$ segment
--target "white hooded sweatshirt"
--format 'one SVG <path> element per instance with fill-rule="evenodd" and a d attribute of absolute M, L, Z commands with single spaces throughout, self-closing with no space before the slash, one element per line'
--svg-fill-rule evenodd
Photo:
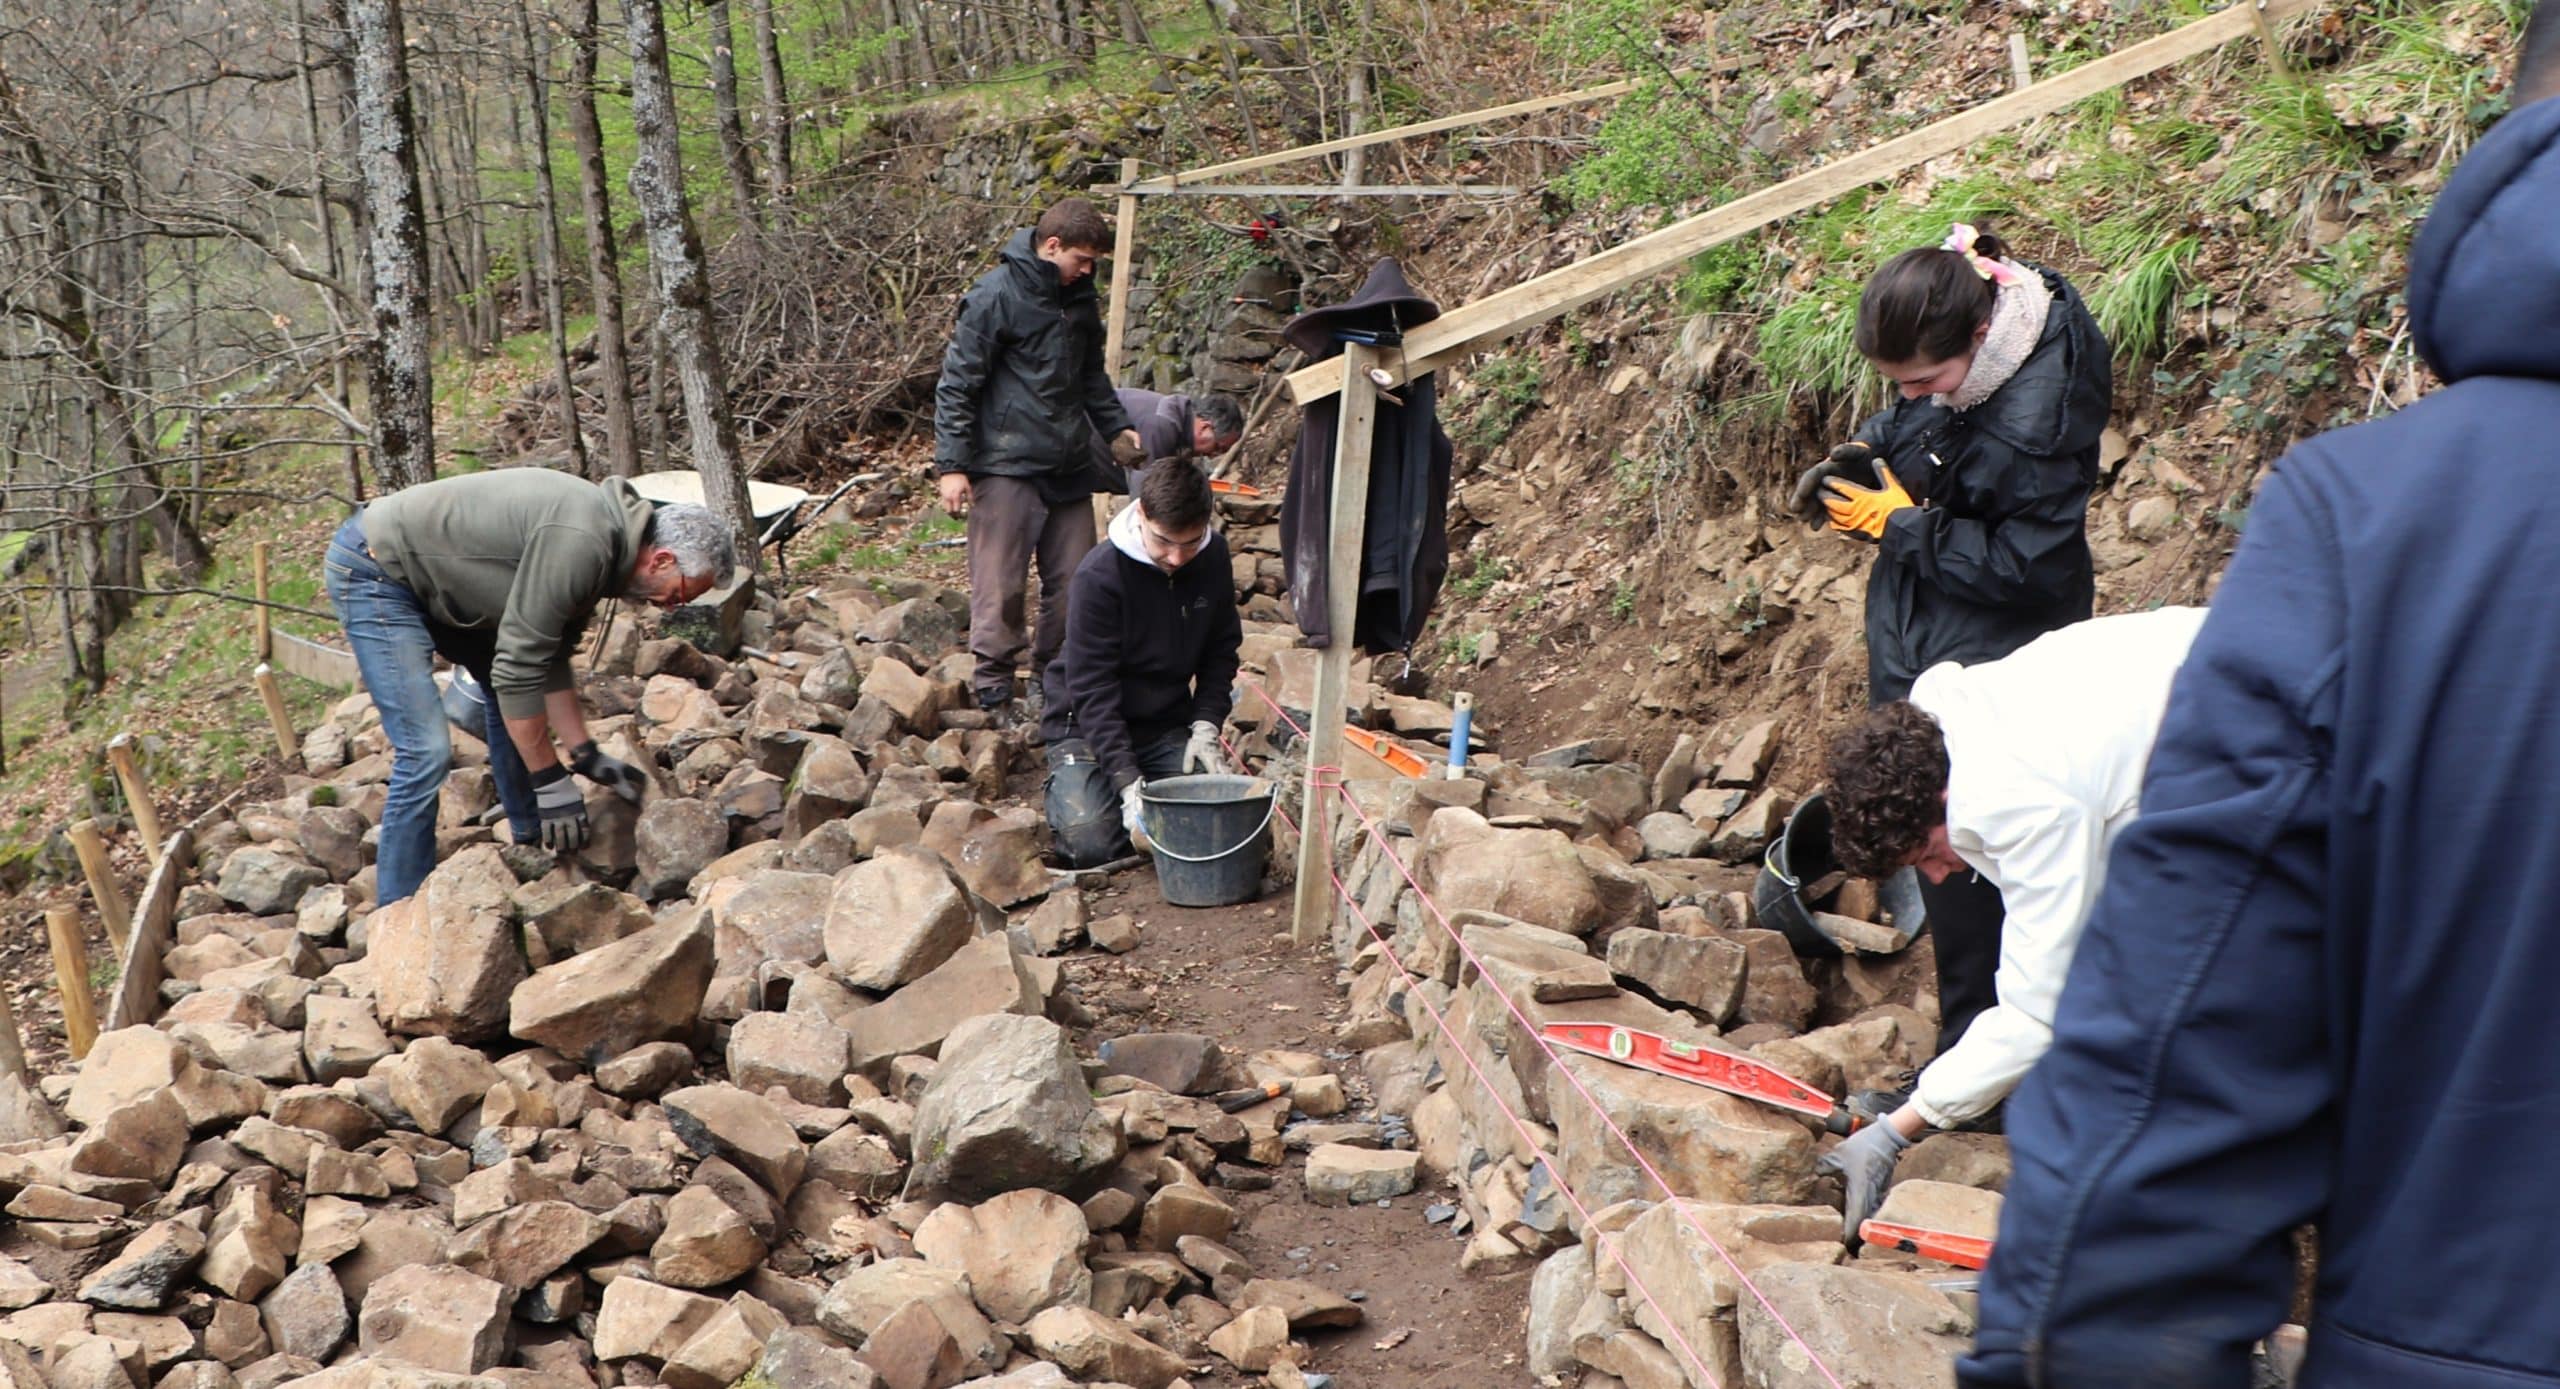
<path fill-rule="evenodd" d="M 2001 889 L 2005 910 L 1993 1006 L 1977 1016 L 1955 1046 L 1922 1069 L 1913 1099 L 1923 1119 L 1941 1129 L 1981 1116 L 2003 1100 L 2051 1045 L 2055 1007 L 2082 930 L 2102 885 L 2108 847 L 2137 816 L 2142 777 L 2174 678 L 2205 615 L 2202 608 L 2170 608 L 2087 621 L 2046 634 L 2003 659 L 1967 667 L 1948 662 L 1921 673 L 1909 698 L 1940 723 L 1950 763 L 1946 821 L 1951 849 Z"/>

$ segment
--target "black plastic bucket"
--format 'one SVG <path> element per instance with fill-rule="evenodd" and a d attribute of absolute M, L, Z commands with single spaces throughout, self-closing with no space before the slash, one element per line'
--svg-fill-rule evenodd
<path fill-rule="evenodd" d="M 1195 774 L 1150 780 L 1142 788 L 1144 826 L 1152 843 L 1161 893 L 1168 904 L 1190 907 L 1217 907 L 1250 901 L 1259 896 L 1270 853 L 1269 827 L 1275 804 L 1274 787 L 1261 779 L 1237 775 Z"/>
<path fill-rule="evenodd" d="M 1816 925 L 1812 915 L 1836 901 L 1837 889 L 1809 902 L 1802 894 L 1804 888 L 1832 873 L 1838 867 L 1831 845 L 1833 815 L 1823 796 L 1818 793 L 1801 802 L 1767 850 L 1752 895 L 1757 924 L 1781 931 L 1798 954 L 1811 957 L 1840 956 L 1842 948 Z M 1907 942 L 1926 923 L 1916 870 L 1905 866 L 1877 885 L 1879 901 Z"/>

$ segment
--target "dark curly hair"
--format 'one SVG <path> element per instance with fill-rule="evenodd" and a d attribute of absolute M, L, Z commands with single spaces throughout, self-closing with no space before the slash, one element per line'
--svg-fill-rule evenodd
<path fill-rule="evenodd" d="M 1832 847 L 1837 863 L 1848 872 L 1871 879 L 1883 879 L 1901 867 L 1945 818 L 1944 794 L 1949 784 L 1949 762 L 1940 725 L 1933 716 L 1905 700 L 1878 706 L 1833 742 L 1830 756 L 1828 801 L 1833 814 Z"/>

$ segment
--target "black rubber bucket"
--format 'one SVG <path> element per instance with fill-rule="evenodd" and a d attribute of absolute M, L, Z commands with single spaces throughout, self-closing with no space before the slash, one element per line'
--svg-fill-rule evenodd
<path fill-rule="evenodd" d="M 1782 932 L 1799 955 L 1818 957 L 1839 956 L 1841 948 L 1814 925 L 1811 914 L 1819 904 L 1806 902 L 1800 894 L 1804 886 L 1832 872 L 1837 865 L 1831 849 L 1832 814 L 1823 796 L 1817 793 L 1800 803 L 1766 851 L 1752 898 L 1758 925 Z"/>
<path fill-rule="evenodd" d="M 1781 931 L 1799 956 L 1832 957 L 1842 954 L 1839 944 L 1818 928 L 1812 916 L 1837 901 L 1837 889 L 1809 902 L 1802 889 L 1832 873 L 1838 866 L 1831 847 L 1833 815 L 1823 796 L 1817 793 L 1800 804 L 1767 850 L 1752 894 L 1755 916 L 1760 926 Z M 1906 867 L 1877 884 L 1879 901 L 1907 942 L 1926 923 L 1916 870 Z"/>
<path fill-rule="evenodd" d="M 1259 896 L 1270 853 L 1269 827 L 1275 804 L 1275 788 L 1261 779 L 1237 775 L 1195 774 L 1150 780 L 1142 788 L 1144 826 L 1152 843 L 1161 894 L 1169 904 L 1188 907 L 1216 907 L 1248 902 Z"/>

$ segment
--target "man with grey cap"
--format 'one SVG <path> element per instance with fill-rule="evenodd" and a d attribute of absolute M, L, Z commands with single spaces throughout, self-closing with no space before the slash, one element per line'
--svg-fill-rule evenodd
<path fill-rule="evenodd" d="M 439 791 L 452 762 L 451 740 L 432 671 L 437 654 L 469 671 L 488 693 L 486 724 L 490 770 L 516 842 L 566 851 L 584 846 L 591 831 L 583 797 L 570 772 L 637 802 L 645 779 L 640 769 L 601 753 L 587 732 L 568 663 L 598 602 L 617 596 L 672 609 L 727 581 L 738 559 L 733 532 L 716 514 L 693 504 L 655 507 L 621 478 L 598 483 L 537 467 L 452 477 L 404 489 L 364 507 L 335 533 L 324 566 L 324 582 L 394 752 L 377 853 L 376 903 L 387 906 L 412 894 L 434 866 Z"/>

